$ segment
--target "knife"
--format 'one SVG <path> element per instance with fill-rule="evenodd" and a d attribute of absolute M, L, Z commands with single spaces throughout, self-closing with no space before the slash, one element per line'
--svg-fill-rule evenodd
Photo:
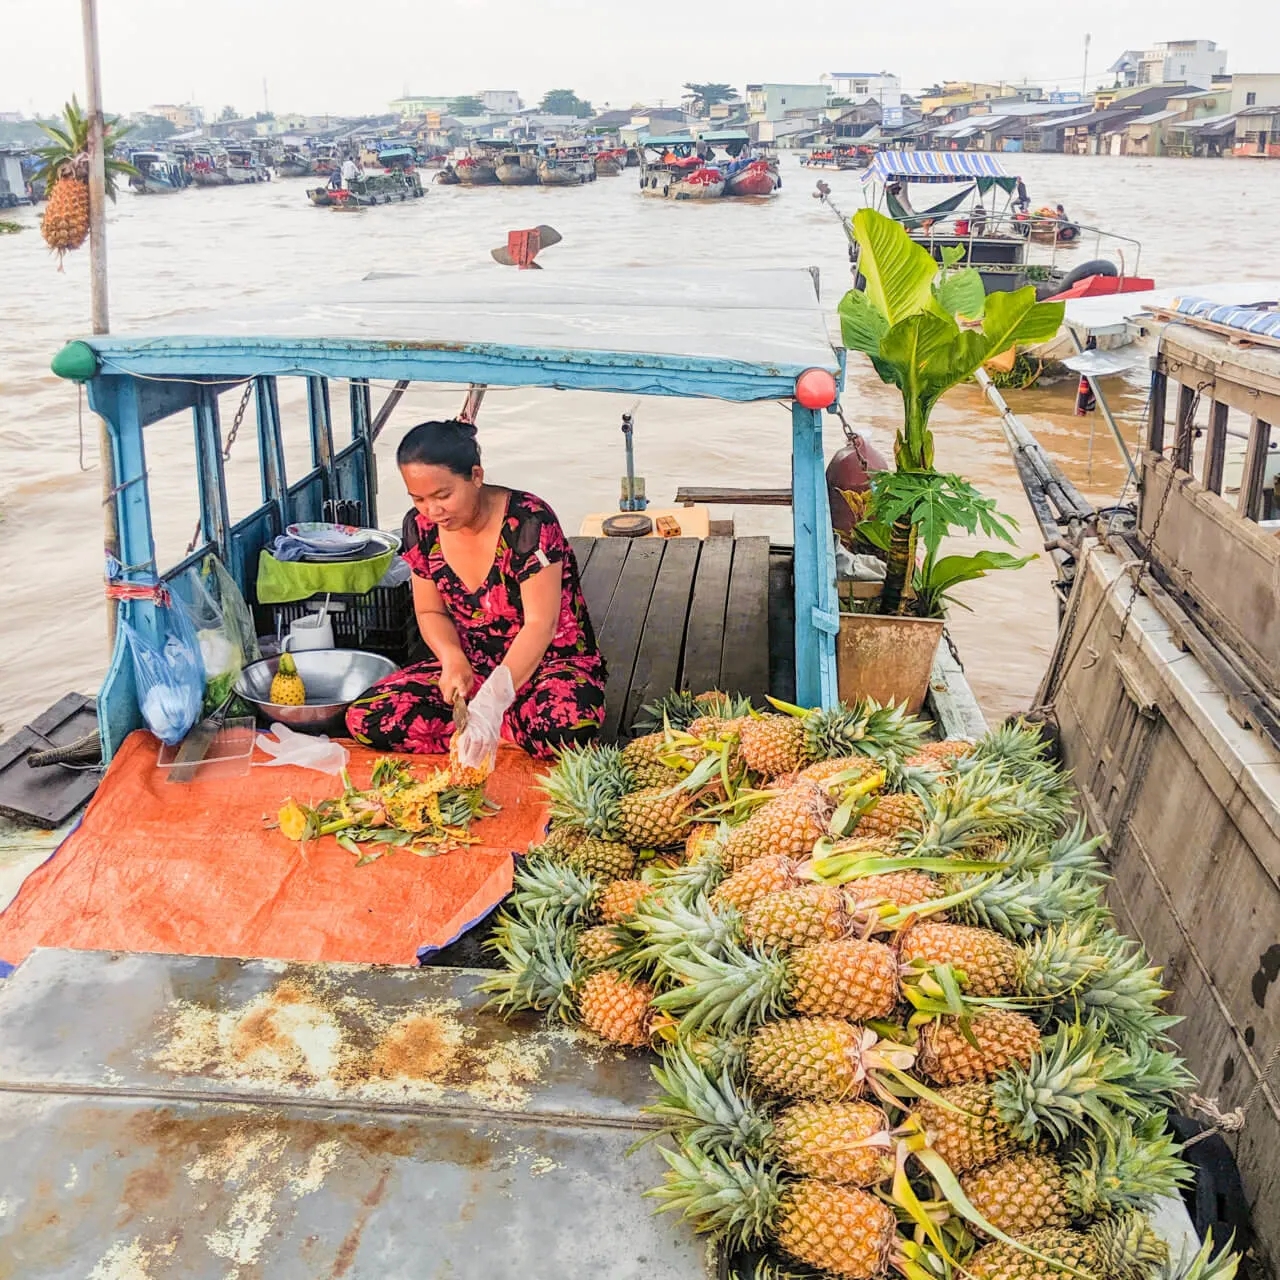
<path fill-rule="evenodd" d="M 168 772 L 168 781 L 172 783 L 185 783 L 193 781 L 212 744 L 224 725 L 230 705 L 236 696 L 233 691 L 219 707 L 197 724 L 185 737 Z"/>
<path fill-rule="evenodd" d="M 452 718 L 455 731 L 460 733 L 466 728 L 469 716 L 468 707 L 465 697 L 460 692 L 454 694 Z"/>

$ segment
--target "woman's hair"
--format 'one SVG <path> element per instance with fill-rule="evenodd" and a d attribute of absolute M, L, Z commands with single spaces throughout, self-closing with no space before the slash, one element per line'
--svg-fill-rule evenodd
<path fill-rule="evenodd" d="M 443 421 L 431 421 L 420 423 L 409 430 L 398 445 L 396 460 L 399 467 L 411 464 L 442 466 L 459 476 L 470 477 L 475 467 L 481 465 L 476 426 L 454 419 Z"/>

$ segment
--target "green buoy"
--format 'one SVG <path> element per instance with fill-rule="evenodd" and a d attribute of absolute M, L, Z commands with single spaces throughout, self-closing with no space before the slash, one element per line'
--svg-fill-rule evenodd
<path fill-rule="evenodd" d="M 76 340 L 67 344 L 56 354 L 51 363 L 52 372 L 58 377 L 77 382 L 86 382 L 98 374 L 98 359 L 96 354 L 86 342 Z"/>

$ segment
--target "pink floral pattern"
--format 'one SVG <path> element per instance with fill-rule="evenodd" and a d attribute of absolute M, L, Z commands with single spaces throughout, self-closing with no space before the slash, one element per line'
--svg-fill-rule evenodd
<path fill-rule="evenodd" d="M 436 525 L 416 514 L 417 541 L 403 552 L 412 571 L 433 581 L 454 622 L 464 653 L 481 681 L 499 665 L 524 621 L 520 584 L 543 568 L 556 563 L 563 565 L 560 615 L 553 640 L 532 678 L 521 688 L 504 721 L 503 735 L 536 756 L 548 757 L 562 744 L 593 740 L 603 722 L 606 669 L 594 636 L 573 551 L 552 509 L 535 495 L 513 490 L 489 575 L 476 591 L 470 591 L 443 558 Z M 452 713 L 439 692 L 440 664 L 432 659 L 406 667 L 383 680 L 349 708 L 346 725 L 354 740 L 384 751 L 438 754 L 446 752 L 452 731 Z"/>

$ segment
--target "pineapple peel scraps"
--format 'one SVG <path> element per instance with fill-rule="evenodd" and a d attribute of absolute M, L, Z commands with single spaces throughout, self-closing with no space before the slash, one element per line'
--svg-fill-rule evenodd
<path fill-rule="evenodd" d="M 499 806 L 484 797 L 482 782 L 475 781 L 472 770 L 464 777 L 455 776 L 454 768 L 436 769 L 420 781 L 407 763 L 384 757 L 375 762 L 369 789 L 357 789 L 344 769 L 344 793 L 310 808 L 289 796 L 278 812 L 275 824 L 285 838 L 298 844 L 333 834 L 342 848 L 358 856 L 357 865 L 366 865 L 395 848 L 404 848 L 423 857 L 479 842 L 470 832 L 472 822 L 495 813 Z M 377 851 L 360 849 L 362 843 L 382 846 Z"/>

